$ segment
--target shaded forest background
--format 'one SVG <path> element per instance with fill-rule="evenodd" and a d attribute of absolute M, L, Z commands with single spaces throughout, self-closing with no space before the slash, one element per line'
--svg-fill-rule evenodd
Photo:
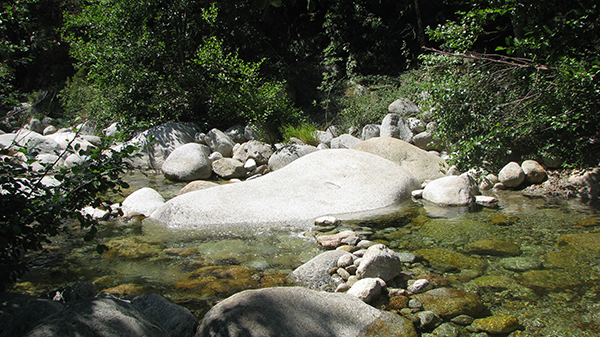
<path fill-rule="evenodd" d="M 254 123 L 268 141 L 280 140 L 282 127 L 311 125 L 323 128 L 333 124 L 359 126 L 380 122 L 389 103 L 402 96 L 417 102 L 429 118 L 438 122 L 437 134 L 454 150 L 454 161 L 464 167 L 478 165 L 499 166 L 511 157 L 554 156 L 564 158 L 566 165 L 598 165 L 598 84 L 600 36 L 598 6 L 594 0 L 563 1 L 553 0 L 393 0 L 267 0 L 214 2 L 208 1 L 152 0 L 141 2 L 129 0 L 12 0 L 3 3 L 0 24 L 1 54 L 0 127 L 7 132 L 23 125 L 31 117 L 48 116 L 63 120 L 90 119 L 102 127 L 117 121 L 128 127 L 129 134 L 166 121 L 193 121 L 205 128 L 226 128 L 236 123 Z"/>

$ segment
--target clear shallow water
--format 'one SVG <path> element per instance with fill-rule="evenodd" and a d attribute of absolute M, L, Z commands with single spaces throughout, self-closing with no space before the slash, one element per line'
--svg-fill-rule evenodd
<path fill-rule="evenodd" d="M 496 195 L 501 201 L 498 209 L 474 208 L 442 208 L 427 204 L 410 204 L 390 215 L 375 215 L 371 221 L 344 221 L 341 229 L 350 228 L 362 234 L 366 238 L 384 243 L 396 250 L 412 252 L 426 259 L 407 268 L 416 275 L 441 274 L 450 286 L 478 293 L 494 314 L 509 313 L 519 318 L 525 330 L 515 332 L 510 336 L 597 336 L 600 332 L 600 233 L 599 207 L 572 200 L 555 200 L 533 199 L 514 193 L 504 192 Z M 120 295 L 153 292 L 161 294 L 187 307 L 200 318 L 212 303 L 245 289 L 289 285 L 286 277 L 295 268 L 323 251 L 312 237 L 305 234 L 273 231 L 242 236 L 228 235 L 206 237 L 193 232 L 170 231 L 148 220 L 106 221 L 98 239 L 111 249 L 101 256 L 95 253 L 95 245 L 83 243 L 80 237 L 58 238 L 46 248 L 46 253 L 32 255 L 32 270 L 12 290 L 37 294 L 79 281 L 94 281 L 99 289 Z M 142 187 L 153 187 L 169 200 L 186 184 L 166 181 L 159 175 L 132 175 L 127 178 L 132 186 L 126 194 Z M 515 257 L 476 252 L 472 244 L 490 239 L 502 240 L 504 248 L 516 246 L 520 253 Z"/>

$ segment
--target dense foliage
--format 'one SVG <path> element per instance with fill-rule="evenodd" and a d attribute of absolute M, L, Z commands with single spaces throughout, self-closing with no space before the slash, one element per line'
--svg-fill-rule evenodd
<path fill-rule="evenodd" d="M 99 228 L 98 220 L 80 211 L 87 206 L 102 207 L 110 210 L 111 201 L 104 193 L 109 192 L 119 193 L 120 188 L 129 187 L 120 177 L 131 167 L 127 159 L 134 149 L 130 147 L 121 152 L 109 151 L 104 147 L 66 151 L 61 156 L 65 156 L 73 151 L 89 159 L 71 168 L 54 166 L 60 160 L 47 164 L 45 170 L 37 171 L 32 169 L 36 154 L 16 146 L 1 150 L 2 155 L 13 154 L 2 158 L 0 162 L 0 240 L 0 290 L 28 270 L 23 258 L 25 253 L 42 249 L 42 245 L 52 237 L 75 229 L 67 223 L 67 219 L 76 219 L 79 227 L 86 231 L 84 238 L 89 241 L 93 239 Z M 51 177 L 55 178 L 54 182 L 46 180 Z M 99 245 L 98 250 L 102 252 L 103 246 Z M 16 150 L 21 155 L 14 155 Z M 23 158 L 22 162 L 15 158 Z"/>

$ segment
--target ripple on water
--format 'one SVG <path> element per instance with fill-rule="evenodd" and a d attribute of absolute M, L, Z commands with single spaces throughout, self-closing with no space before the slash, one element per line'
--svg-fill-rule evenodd
<path fill-rule="evenodd" d="M 597 207 L 569 200 L 551 200 L 527 198 L 516 193 L 502 192 L 497 195 L 500 201 L 497 209 L 474 208 L 445 210 L 429 205 L 416 205 L 386 214 L 376 214 L 368 221 L 344 221 L 343 226 L 361 231 L 361 236 L 388 244 L 396 250 L 415 253 L 424 260 L 408 267 L 417 275 L 436 275 L 452 287 L 477 293 L 494 315 L 509 314 L 517 317 L 526 330 L 513 332 L 510 336 L 597 336 L 600 332 L 600 230 Z M 258 288 L 289 284 L 286 276 L 294 269 L 323 251 L 312 239 L 300 233 L 279 232 L 249 233 L 203 233 L 191 231 L 172 231 L 150 221 L 107 222 L 99 237 L 111 250 L 101 256 L 96 255 L 94 245 L 81 243 L 80 239 L 57 238 L 48 255 L 38 255 L 34 270 L 15 287 L 15 291 L 40 292 L 77 281 L 95 281 L 100 289 L 107 289 L 118 294 L 143 290 L 165 295 L 183 304 L 198 305 L 197 299 L 217 300 L 247 288 Z M 128 178 L 133 190 L 151 185 L 167 198 L 174 196 L 185 184 L 166 181 L 159 175 L 141 176 L 135 175 Z M 503 241 L 511 248 L 507 253 L 500 245 Z"/>

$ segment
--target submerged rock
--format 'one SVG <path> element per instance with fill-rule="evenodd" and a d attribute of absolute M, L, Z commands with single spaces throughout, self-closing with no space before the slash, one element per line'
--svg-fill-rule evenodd
<path fill-rule="evenodd" d="M 393 337 L 416 337 L 417 334 L 413 325 L 409 320 L 393 313 L 379 310 L 366 304 L 357 298 L 346 294 L 320 292 L 298 287 L 288 287 L 286 288 L 274 288 L 246 291 L 236 294 L 214 306 L 204 317 L 198 331 L 198 336 L 228 337 L 257 336 L 270 337 L 270 336 L 311 337 L 327 336 L 334 337 Z"/>
<path fill-rule="evenodd" d="M 184 194 L 173 198 L 153 213 L 152 217 L 172 229 L 198 229 L 214 231 L 229 231 L 235 228 L 242 230 L 252 230 L 268 228 L 287 228 L 310 229 L 315 218 L 326 215 L 356 212 L 379 209 L 410 198 L 410 192 L 420 186 L 417 179 L 406 170 L 385 159 L 360 151 L 340 149 L 314 152 L 299 159 L 279 170 L 262 177 L 236 184 L 230 184 Z"/>
<path fill-rule="evenodd" d="M 430 310 L 443 319 L 448 320 L 460 315 L 468 315 L 472 317 L 481 317 L 485 315 L 487 311 L 487 309 L 477 295 L 453 288 L 437 288 L 421 294 L 414 295 L 414 298 L 421 302 L 425 310 Z"/>

